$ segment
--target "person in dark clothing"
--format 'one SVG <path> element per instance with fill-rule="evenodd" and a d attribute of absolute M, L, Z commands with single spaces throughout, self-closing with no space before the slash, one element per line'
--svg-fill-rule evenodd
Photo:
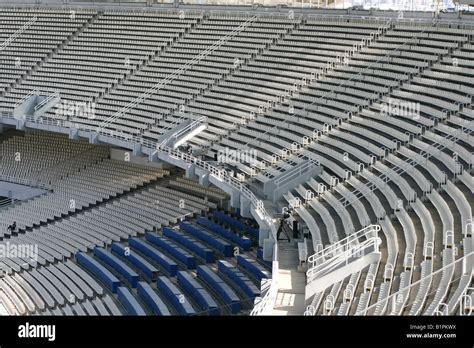
<path fill-rule="evenodd" d="M 283 218 L 280 219 L 280 225 L 277 234 L 277 240 L 280 240 L 280 235 L 282 231 L 284 232 L 287 238 L 285 238 L 289 241 L 287 242 L 291 242 L 290 236 L 289 235 L 285 228 L 285 221 L 290 215 L 286 213 L 287 214 L 284 214 Z"/>
<path fill-rule="evenodd" d="M 16 221 L 14 221 L 13 224 L 8 226 L 7 230 L 11 232 L 11 233 L 15 232 L 16 228 Z"/>

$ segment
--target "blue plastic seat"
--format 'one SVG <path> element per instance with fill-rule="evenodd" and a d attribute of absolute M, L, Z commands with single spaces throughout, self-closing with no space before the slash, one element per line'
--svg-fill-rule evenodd
<path fill-rule="evenodd" d="M 184 294 L 171 282 L 169 278 L 163 276 L 159 276 L 157 280 L 157 286 L 160 291 L 167 299 L 173 306 L 177 312 L 181 315 L 191 315 L 196 314 L 196 312 Z"/>
<path fill-rule="evenodd" d="M 118 287 L 117 291 L 118 299 L 120 302 L 125 308 L 127 310 L 127 314 L 132 315 L 138 316 L 142 316 L 147 315 L 145 311 L 141 306 L 133 295 L 127 288 L 123 287 Z"/>
<path fill-rule="evenodd" d="M 167 238 L 158 236 L 158 235 L 151 233 L 146 233 L 145 238 L 148 242 L 158 247 L 166 252 L 177 260 L 184 264 L 188 269 L 196 269 L 196 260 L 194 256 L 187 251 L 171 240 Z"/>
<path fill-rule="evenodd" d="M 170 312 L 165 304 L 158 295 L 151 287 L 148 283 L 144 282 L 138 282 L 137 287 L 137 292 L 140 297 L 147 305 L 150 309 L 155 315 L 166 316 L 170 316 Z"/>
<path fill-rule="evenodd" d="M 214 251 L 204 245 L 198 241 L 194 238 L 180 231 L 164 227 L 163 230 L 163 235 L 172 239 L 185 247 L 194 253 L 202 258 L 207 263 L 214 262 Z"/>
<path fill-rule="evenodd" d="M 158 264 L 171 276 L 175 276 L 178 269 L 178 265 L 172 260 L 167 256 L 153 247 L 147 243 L 137 238 L 129 238 L 129 245 L 134 249 L 140 252 L 154 261 Z"/>
<path fill-rule="evenodd" d="M 218 305 L 206 289 L 195 279 L 188 273 L 184 271 L 179 271 L 177 274 L 177 279 L 178 283 L 192 298 L 200 307 L 203 310 L 207 311 L 211 315 L 219 315 Z"/>
<path fill-rule="evenodd" d="M 121 260 L 117 257 L 108 251 L 104 249 L 99 247 L 94 247 L 94 253 L 95 257 L 101 260 L 108 265 L 113 268 L 116 272 L 122 276 L 128 281 L 132 288 L 135 288 L 137 283 L 139 279 L 139 275 L 131 268 Z"/>
<path fill-rule="evenodd" d="M 219 295 L 221 299 L 228 307 L 231 314 L 237 314 L 241 311 L 240 300 L 238 296 L 225 281 L 221 278 L 206 265 L 199 265 L 197 268 L 197 277 L 202 280 L 206 283 Z"/>
<path fill-rule="evenodd" d="M 120 282 L 110 271 L 93 258 L 86 254 L 81 252 L 79 252 L 75 255 L 77 263 L 85 268 L 99 279 L 106 285 L 106 287 L 114 293 L 116 293 L 119 286 Z"/>
<path fill-rule="evenodd" d="M 158 276 L 159 270 L 144 258 L 141 256 L 134 250 L 119 243 L 113 242 L 111 246 L 111 249 L 113 253 L 127 260 L 149 278 L 154 280 Z"/>

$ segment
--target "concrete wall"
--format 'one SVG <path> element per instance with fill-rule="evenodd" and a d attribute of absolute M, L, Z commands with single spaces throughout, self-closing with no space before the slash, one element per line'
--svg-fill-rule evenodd
<path fill-rule="evenodd" d="M 0 181 L 0 196 L 17 199 L 18 200 L 25 200 L 30 199 L 36 196 L 46 193 L 45 190 L 17 184 L 13 183 Z"/>
<path fill-rule="evenodd" d="M 121 161 L 127 161 L 128 158 L 130 163 L 145 165 L 158 168 L 162 168 L 162 164 L 148 161 L 148 157 L 136 156 L 132 155 L 132 151 L 120 149 L 116 149 L 112 148 L 111 149 L 110 153 L 111 159 Z"/>

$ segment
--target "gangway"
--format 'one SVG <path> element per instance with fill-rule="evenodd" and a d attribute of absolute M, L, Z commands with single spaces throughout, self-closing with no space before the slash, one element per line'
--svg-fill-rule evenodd
<path fill-rule="evenodd" d="M 382 240 L 377 236 L 380 229 L 380 225 L 370 225 L 365 228 L 352 234 L 336 243 L 332 244 L 310 256 L 308 260 L 307 282 L 305 290 L 305 298 L 307 300 L 317 293 L 323 291 L 327 288 L 353 274 L 360 271 L 369 265 L 376 262 L 380 259 L 381 255 L 379 248 Z"/>

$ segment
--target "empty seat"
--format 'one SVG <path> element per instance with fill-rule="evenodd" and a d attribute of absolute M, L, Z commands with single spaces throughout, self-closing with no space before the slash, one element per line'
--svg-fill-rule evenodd
<path fill-rule="evenodd" d="M 170 276 L 175 276 L 178 269 L 178 265 L 172 260 L 167 256 L 161 252 L 157 250 L 145 242 L 137 238 L 130 238 L 129 241 L 130 246 L 136 250 L 140 252 L 154 261 L 162 267 L 167 272 L 168 272 Z"/>
<path fill-rule="evenodd" d="M 217 264 L 218 264 L 218 271 L 228 277 L 235 285 L 235 286 L 239 288 L 241 292 L 245 294 L 249 299 L 253 300 L 255 297 L 260 296 L 260 291 L 251 280 L 240 271 L 234 266 L 230 263 L 224 260 L 220 260 Z"/>
<path fill-rule="evenodd" d="M 251 240 L 244 236 L 240 236 L 209 220 L 201 217 L 197 218 L 197 223 L 207 228 L 213 232 L 234 243 L 246 251 L 250 249 L 252 244 Z"/>
<path fill-rule="evenodd" d="M 231 314 L 237 314 L 241 311 L 240 300 L 237 295 L 224 280 L 223 280 L 207 266 L 203 265 L 199 265 L 197 268 L 197 277 L 206 283 L 219 295 L 221 299 L 226 305 L 228 309 Z"/>
<path fill-rule="evenodd" d="M 267 279 L 271 279 L 271 273 L 264 269 L 257 261 L 250 258 L 244 255 L 238 255 L 237 258 L 237 264 L 248 272 L 259 281 L 260 281 L 265 278 Z"/>
<path fill-rule="evenodd" d="M 185 295 L 166 277 L 160 276 L 157 280 L 157 286 L 160 291 L 173 306 L 177 313 L 181 315 L 191 315 L 196 314 L 195 310 L 187 299 Z"/>
<path fill-rule="evenodd" d="M 114 255 L 106 250 L 98 247 L 97 246 L 94 250 L 95 257 L 101 260 L 105 263 L 111 267 L 128 281 L 133 288 L 135 288 L 137 283 L 139 279 L 139 275 L 132 269 L 126 264 L 119 259 Z"/>
<path fill-rule="evenodd" d="M 146 315 L 146 313 L 133 295 L 127 288 L 123 287 L 118 287 L 117 290 L 118 299 L 126 309 L 128 315 L 142 316 Z"/>
<path fill-rule="evenodd" d="M 173 257 L 181 262 L 189 269 L 196 269 L 196 261 L 195 257 L 172 241 L 168 239 L 159 236 L 151 233 L 146 233 L 145 237 L 148 242 L 157 246 L 165 251 Z"/>
<path fill-rule="evenodd" d="M 159 272 L 159 270 L 145 259 L 139 255 L 136 251 L 130 249 L 114 241 L 111 246 L 112 252 L 121 257 L 126 259 L 138 269 L 144 273 L 148 278 L 152 279 L 156 279 Z"/>
<path fill-rule="evenodd" d="M 227 257 L 231 257 L 233 254 L 233 250 L 232 245 L 218 237 L 214 235 L 202 227 L 183 222 L 180 224 L 180 228 L 184 231 L 188 232 L 188 233 L 204 242 L 217 250 Z"/>
<path fill-rule="evenodd" d="M 137 287 L 137 292 L 141 299 L 145 302 L 152 312 L 153 314 L 157 315 L 161 315 L 165 316 L 170 315 L 168 308 L 158 295 L 151 287 L 148 283 L 144 282 L 138 282 Z"/>
<path fill-rule="evenodd" d="M 115 293 L 117 292 L 117 289 L 120 285 L 120 281 L 106 268 L 93 258 L 82 252 L 78 252 L 76 255 L 76 260 L 78 264 L 82 266 L 102 281 L 102 283 L 106 285 L 108 289 Z"/>
<path fill-rule="evenodd" d="M 214 261 L 214 252 L 201 243 L 195 239 L 179 231 L 164 227 L 163 230 L 163 235 L 172 239 L 179 243 L 199 256 L 206 262 L 209 263 Z"/>
<path fill-rule="evenodd" d="M 205 311 L 210 315 L 218 315 L 219 313 L 218 305 L 206 289 L 188 273 L 184 271 L 179 271 L 177 275 L 177 279 L 178 283 L 191 297 L 200 307 L 201 309 Z"/>

